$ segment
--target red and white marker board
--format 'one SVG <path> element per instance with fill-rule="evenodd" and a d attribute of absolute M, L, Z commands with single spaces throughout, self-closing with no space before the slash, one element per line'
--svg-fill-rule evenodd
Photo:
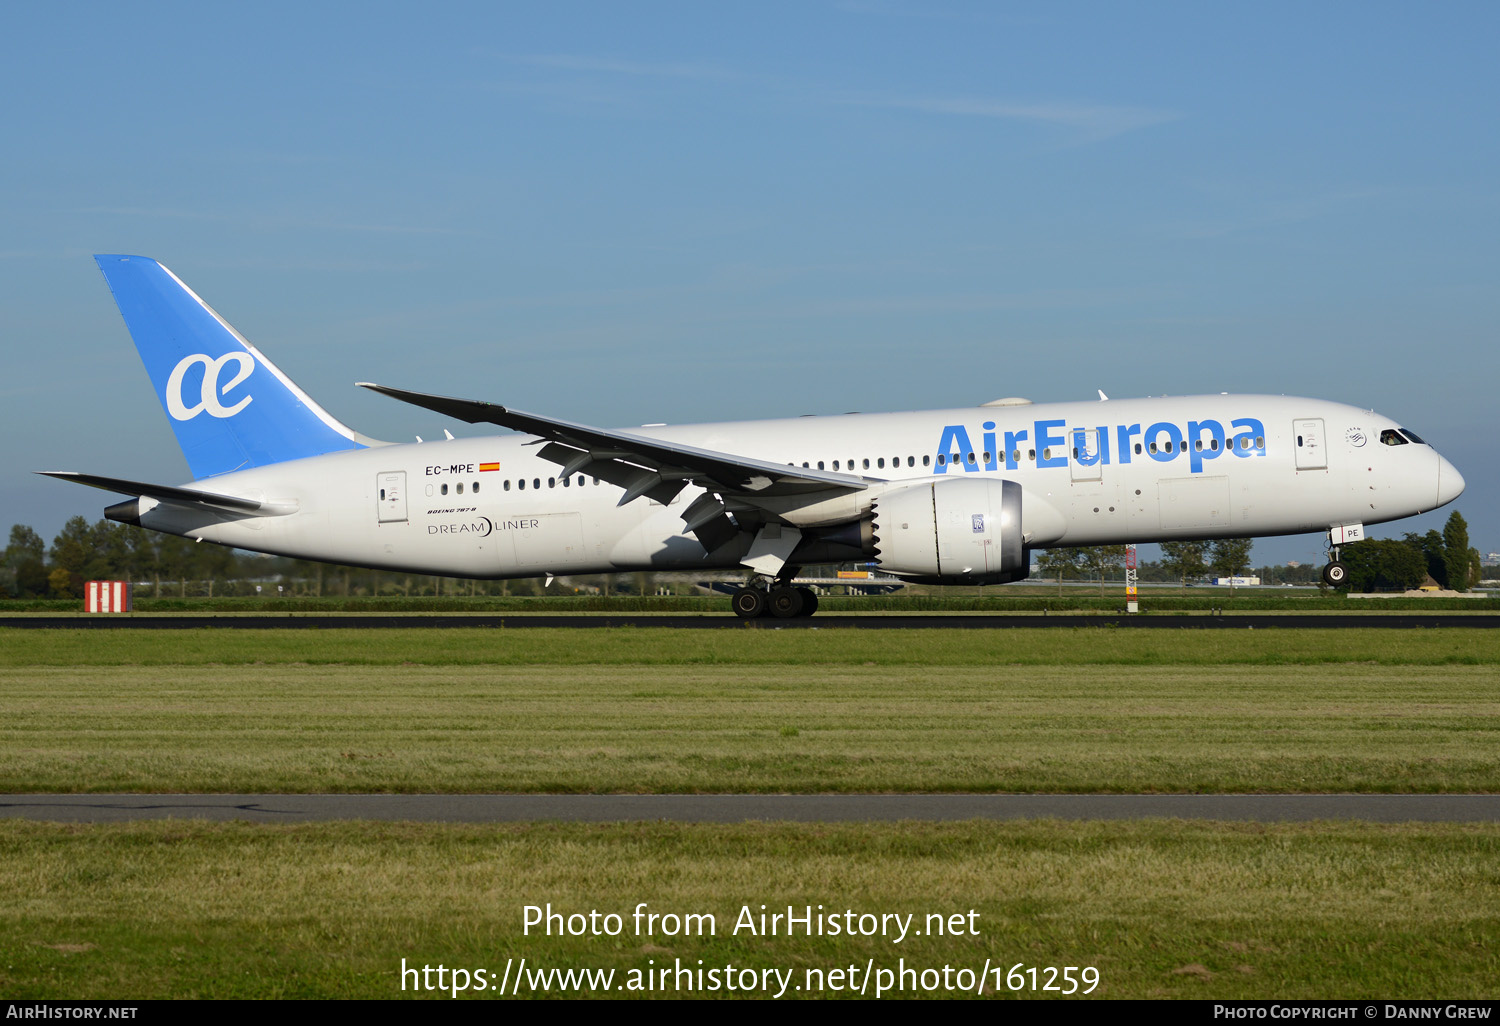
<path fill-rule="evenodd" d="M 131 587 L 128 581 L 96 581 L 87 582 L 87 593 L 86 611 L 90 613 L 130 612 L 131 600 Z"/>

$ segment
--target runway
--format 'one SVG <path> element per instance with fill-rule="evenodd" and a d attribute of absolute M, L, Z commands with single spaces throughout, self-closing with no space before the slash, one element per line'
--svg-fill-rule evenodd
<path fill-rule="evenodd" d="M 1056 819 L 1075 820 L 1131 820 L 1153 818 L 1258 822 L 1333 820 L 1377 822 L 1500 822 L 1500 795 L 1402 795 L 1327 794 L 1305 795 L 1011 795 L 933 794 L 751 795 L 391 795 L 180 794 L 0 795 L 0 817 L 50 821 L 102 823 L 165 819 L 293 823 L 350 820 L 486 823 L 545 821 L 730 823 L 753 821 L 848 822 Z"/>
<path fill-rule="evenodd" d="M 1500 615 L 1485 613 L 1467 614 L 1417 613 L 1213 615 L 1205 614 L 1113 615 L 963 614 L 833 614 L 794 619 L 766 618 L 748 621 L 726 614 L 482 614 L 372 615 L 368 614 L 74 615 L 0 615 L 0 628 L 37 629 L 313 629 L 474 628 L 497 629 L 556 628 L 659 628 L 741 630 L 783 630 L 849 629 L 862 630 L 1068 628 L 1184 629 L 1433 628 L 1500 629 Z"/>

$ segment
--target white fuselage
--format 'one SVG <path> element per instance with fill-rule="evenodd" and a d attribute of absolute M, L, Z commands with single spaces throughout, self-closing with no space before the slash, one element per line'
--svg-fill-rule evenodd
<path fill-rule="evenodd" d="M 1338 403 L 1281 396 L 1208 395 L 1076 403 L 1036 404 L 637 428 L 632 433 L 748 457 L 856 475 L 870 482 L 866 490 L 799 497 L 774 511 L 790 526 L 809 528 L 858 520 L 889 489 L 958 477 L 1010 479 L 1023 487 L 1023 535 L 1028 548 L 1320 532 L 1339 525 L 1377 523 L 1422 513 L 1451 500 L 1462 488 L 1462 477 L 1425 443 L 1381 444 L 1381 434 L 1398 426 L 1379 414 Z M 539 458 L 535 439 L 514 435 L 371 447 L 263 466 L 196 482 L 203 490 L 271 502 L 296 511 L 278 516 L 213 513 L 141 499 L 141 526 L 247 549 L 302 558 L 442 575 L 494 578 L 638 570 L 696 570 L 737 566 L 739 553 L 719 549 L 712 557 L 684 526 L 681 513 L 703 490 L 691 485 L 666 506 L 643 496 L 620 506 L 622 488 L 580 473 L 561 479 L 559 465 Z"/>

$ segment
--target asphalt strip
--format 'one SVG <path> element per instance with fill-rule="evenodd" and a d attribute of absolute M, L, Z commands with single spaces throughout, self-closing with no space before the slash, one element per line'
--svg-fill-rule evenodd
<path fill-rule="evenodd" d="M 1155 818 L 1258 822 L 1349 820 L 1372 822 L 1500 822 L 1500 795 L 1397 795 L 1391 794 L 1075 795 L 863 794 L 819 795 L 627 795 L 107 794 L 77 795 L 0 795 L 0 817 L 66 822 L 122 822 L 155 819 L 190 819 L 284 823 L 354 820 L 471 823 L 547 821 L 584 822 L 865 822 L 1041 819 L 1124 820 Z"/>

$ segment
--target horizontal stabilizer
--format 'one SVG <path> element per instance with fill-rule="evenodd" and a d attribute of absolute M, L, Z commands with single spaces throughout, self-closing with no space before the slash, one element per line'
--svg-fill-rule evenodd
<path fill-rule="evenodd" d="M 195 489 L 158 485 L 108 477 L 71 472 L 37 472 L 43 475 L 102 489 L 120 494 L 152 498 L 163 502 L 194 507 L 211 506 L 234 511 L 269 516 L 285 515 L 297 511 L 296 503 L 264 501 L 201 491 Z"/>

